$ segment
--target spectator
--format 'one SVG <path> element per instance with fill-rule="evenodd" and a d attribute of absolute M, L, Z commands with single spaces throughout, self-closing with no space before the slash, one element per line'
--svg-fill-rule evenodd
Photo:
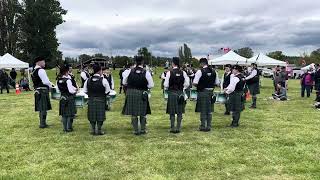
<path fill-rule="evenodd" d="M 7 73 L 3 70 L 0 70 L 0 78 L 1 90 L 1 94 L 3 94 L 3 89 L 6 88 L 8 94 L 9 92 L 9 88 L 8 83 L 9 77 Z"/>
<path fill-rule="evenodd" d="M 23 76 L 21 80 L 20 81 L 20 86 L 21 86 L 23 90 L 27 91 L 31 91 L 29 85 L 29 81 L 27 77 Z"/>
<path fill-rule="evenodd" d="M 274 95 L 273 93 L 273 98 L 276 100 L 284 101 L 287 100 L 287 91 L 285 87 L 283 87 L 281 83 L 278 83 L 276 87 L 277 87 L 277 89 L 275 93 Z"/>
<path fill-rule="evenodd" d="M 311 88 L 313 85 L 313 79 L 311 73 L 311 72 L 309 69 L 307 72 L 302 75 L 301 80 L 301 97 L 304 97 L 305 95 L 305 91 L 307 92 L 307 96 L 309 99 L 311 92 Z"/>
<path fill-rule="evenodd" d="M 10 76 L 12 80 L 14 80 L 15 83 L 16 81 L 17 75 L 17 71 L 16 73 L 15 68 L 12 68 L 11 73 L 10 71 Z"/>

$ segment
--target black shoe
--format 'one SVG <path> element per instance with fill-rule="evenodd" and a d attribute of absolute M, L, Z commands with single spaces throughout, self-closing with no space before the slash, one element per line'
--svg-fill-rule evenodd
<path fill-rule="evenodd" d="M 170 133 L 175 133 L 175 130 L 172 130 L 171 128 Z"/>
<path fill-rule="evenodd" d="M 50 127 L 46 124 L 44 125 L 40 125 L 39 128 L 44 129 Z"/>
<path fill-rule="evenodd" d="M 73 128 L 71 128 L 66 131 L 70 132 L 73 132 Z"/>
<path fill-rule="evenodd" d="M 134 132 L 134 135 L 139 136 L 140 134 L 140 132 Z"/>
<path fill-rule="evenodd" d="M 230 115 L 230 112 L 225 112 L 224 115 Z"/>
<path fill-rule="evenodd" d="M 145 131 L 141 131 L 140 134 L 143 135 L 147 134 L 147 132 Z"/>
<path fill-rule="evenodd" d="M 174 130 L 176 131 L 173 133 L 178 134 L 182 131 L 178 130 Z"/>
<path fill-rule="evenodd" d="M 204 128 L 199 128 L 199 131 L 205 132 L 207 130 Z"/>
<path fill-rule="evenodd" d="M 98 130 L 97 135 L 101 136 L 106 134 L 105 133 L 104 131 Z"/>
<path fill-rule="evenodd" d="M 239 124 L 232 124 L 228 127 L 235 128 L 239 127 Z"/>
<path fill-rule="evenodd" d="M 211 128 L 207 128 L 206 127 L 205 132 L 210 132 L 211 130 Z"/>

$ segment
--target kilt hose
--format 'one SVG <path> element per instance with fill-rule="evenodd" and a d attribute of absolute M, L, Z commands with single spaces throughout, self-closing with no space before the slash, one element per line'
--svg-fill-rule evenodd
<path fill-rule="evenodd" d="M 47 111 L 52 109 L 52 108 L 49 95 L 49 90 L 47 89 L 39 89 L 35 90 L 35 95 L 34 93 L 35 101 L 35 111 L 38 112 L 42 112 Z"/>
<path fill-rule="evenodd" d="M 184 95 L 183 91 L 168 91 L 168 95 L 167 106 L 166 113 L 171 115 L 180 114 L 184 114 L 185 112 L 186 101 L 179 103 L 179 97 L 182 96 L 183 96 L 184 99 Z"/>
<path fill-rule="evenodd" d="M 100 122 L 104 122 L 106 118 L 106 97 L 89 97 L 88 102 L 88 111 L 87 113 L 88 119 L 91 123 Z"/>
<path fill-rule="evenodd" d="M 206 113 L 212 113 L 214 110 L 214 104 L 213 106 L 211 99 L 212 101 L 213 92 L 210 90 L 206 90 L 202 91 L 199 91 L 197 95 L 197 99 L 195 112 Z"/>
<path fill-rule="evenodd" d="M 60 116 L 73 118 L 75 116 L 76 112 L 75 100 L 75 96 L 61 96 L 59 104 L 59 114 Z"/>
<path fill-rule="evenodd" d="M 248 88 L 250 92 L 251 95 L 254 96 L 258 94 L 260 94 L 260 89 L 259 82 L 251 84 L 248 84 Z"/>
<path fill-rule="evenodd" d="M 123 115 L 140 116 L 146 116 L 147 114 L 151 114 L 151 111 L 149 101 L 147 97 L 144 101 L 143 96 L 144 90 L 131 89 L 127 89 L 126 93 L 126 97 L 124 106 L 122 112 Z"/>

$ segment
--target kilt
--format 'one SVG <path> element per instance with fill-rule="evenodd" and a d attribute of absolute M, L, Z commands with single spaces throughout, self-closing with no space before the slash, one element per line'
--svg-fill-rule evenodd
<path fill-rule="evenodd" d="M 74 117 L 75 113 L 76 115 L 75 101 L 75 97 L 73 96 L 61 96 L 59 104 L 59 115 L 65 117 Z"/>
<path fill-rule="evenodd" d="M 40 111 L 41 112 L 51 110 L 52 108 L 49 95 L 49 90 L 47 89 L 39 89 L 35 90 L 35 95 L 34 93 L 35 101 L 35 110 L 36 112 Z"/>
<path fill-rule="evenodd" d="M 168 95 L 167 106 L 166 113 L 169 114 L 173 115 L 174 114 L 181 114 L 185 113 L 185 108 L 186 104 L 185 100 L 182 104 L 179 104 L 179 97 L 181 94 L 184 98 L 184 94 L 183 91 L 168 91 Z"/>
<path fill-rule="evenodd" d="M 149 100 L 143 100 L 143 94 L 144 90 L 131 89 L 127 89 L 125 103 L 122 112 L 123 115 L 140 116 L 144 116 L 148 114 L 151 114 L 151 108 L 150 110 Z"/>
<path fill-rule="evenodd" d="M 88 113 L 87 111 L 88 120 L 91 122 L 101 122 L 105 121 L 106 115 L 106 111 L 105 113 L 106 107 L 106 98 L 104 97 L 89 97 L 88 102 Z"/>
<path fill-rule="evenodd" d="M 254 83 L 252 84 L 248 84 L 248 88 L 250 92 L 251 95 L 255 95 L 260 94 L 260 88 L 259 83 Z"/>
<path fill-rule="evenodd" d="M 212 100 L 213 92 L 210 90 L 204 90 L 202 91 L 198 91 L 197 98 L 196 107 L 195 112 L 206 113 L 210 113 L 214 111 L 214 105 L 211 100 Z"/>
<path fill-rule="evenodd" d="M 242 98 L 243 93 L 241 92 L 234 92 L 229 95 L 230 111 L 235 112 L 241 112 L 243 109 L 243 105 Z"/>

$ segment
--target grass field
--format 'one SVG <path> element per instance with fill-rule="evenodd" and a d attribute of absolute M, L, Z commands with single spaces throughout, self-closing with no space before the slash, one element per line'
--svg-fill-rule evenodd
<path fill-rule="evenodd" d="M 155 78 L 156 86 L 152 93 L 151 105 L 152 115 L 148 116 L 148 134 L 144 136 L 133 136 L 129 118 L 120 114 L 124 101 L 124 95 L 118 96 L 111 112 L 107 112 L 107 118 L 105 124 L 107 135 L 98 137 L 89 135 L 89 124 L 86 118 L 86 108 L 78 110 L 78 116 L 75 123 L 75 131 L 69 134 L 64 134 L 58 113 L 58 101 L 52 101 L 53 110 L 48 113 L 48 122 L 51 128 L 42 130 L 38 128 L 38 114 L 34 112 L 34 101 L 32 92 L 19 95 L 13 93 L 0 95 L 0 179 L 7 179 L 320 179 L 320 125 L 319 112 L 312 107 L 314 96 L 308 99 L 299 98 L 300 89 L 298 80 L 289 81 L 289 102 L 278 102 L 267 99 L 273 92 L 272 82 L 269 78 L 262 81 L 262 92 L 258 100 L 258 109 L 254 110 L 247 109 L 242 113 L 240 127 L 236 129 L 227 128 L 231 121 L 230 116 L 223 116 L 224 110 L 223 105 L 216 105 L 213 120 L 213 132 L 205 133 L 197 131 L 199 124 L 199 115 L 194 112 L 195 102 L 188 102 L 186 113 L 184 117 L 182 133 L 178 135 L 169 134 L 169 117 L 165 113 L 166 104 L 162 97 L 160 86 L 160 81 L 157 74 Z M 118 72 L 114 72 L 117 88 L 119 83 Z M 54 81 L 54 71 L 49 71 L 50 79 Z"/>

